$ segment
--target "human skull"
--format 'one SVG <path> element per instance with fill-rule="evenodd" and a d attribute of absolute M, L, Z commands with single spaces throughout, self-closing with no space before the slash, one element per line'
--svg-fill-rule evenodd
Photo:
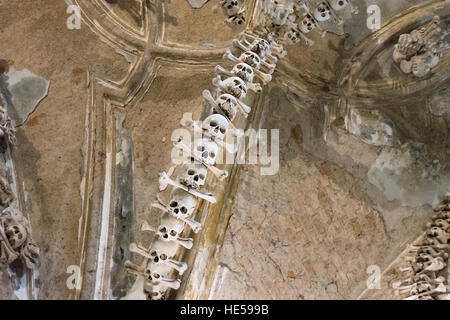
<path fill-rule="evenodd" d="M 148 284 L 148 288 L 144 288 L 144 293 L 146 296 L 148 300 L 162 300 L 168 288 L 160 284 L 156 285 L 155 285 L 152 283 L 151 282 L 149 286 Z"/>
<path fill-rule="evenodd" d="M 244 24 L 246 20 L 244 12 L 240 12 L 235 15 L 230 16 L 229 18 L 225 20 L 225 22 L 232 26 L 240 26 Z"/>
<path fill-rule="evenodd" d="M 427 236 L 430 237 L 432 237 L 438 239 L 442 244 L 446 244 L 450 238 L 450 234 L 438 227 L 433 227 L 427 232 Z"/>
<path fill-rule="evenodd" d="M 178 240 L 179 237 L 180 239 L 181 234 L 184 230 L 185 224 L 181 221 L 174 217 L 166 214 L 161 219 L 160 224 L 156 233 L 163 241 L 174 241 Z"/>
<path fill-rule="evenodd" d="M 197 203 L 197 199 L 189 193 L 181 189 L 175 189 L 172 193 L 171 198 L 168 209 L 174 216 L 182 218 L 189 218 L 193 213 L 196 207 Z"/>
<path fill-rule="evenodd" d="M 251 51 L 257 54 L 262 58 L 264 58 L 266 55 L 271 54 L 271 51 L 269 42 L 267 40 L 260 38 L 258 38 L 253 41 L 250 48 Z"/>
<path fill-rule="evenodd" d="M 333 10 L 338 11 L 343 9 L 348 5 L 348 1 L 346 0 L 329 0 L 329 2 Z"/>
<path fill-rule="evenodd" d="M 168 266 L 164 264 L 154 263 L 154 262 L 150 260 L 147 265 L 145 272 L 147 276 L 149 281 L 151 281 L 152 285 L 157 286 L 161 284 L 160 280 L 165 279 L 169 279 L 173 269 Z"/>
<path fill-rule="evenodd" d="M 175 256 L 179 247 L 177 243 L 164 241 L 159 238 L 152 243 L 150 251 L 150 261 L 154 264 L 167 264 L 171 258 Z"/>
<path fill-rule="evenodd" d="M 214 165 L 218 154 L 219 149 L 217 145 L 214 141 L 205 138 L 197 140 L 194 144 L 194 150 L 193 152 L 196 157 L 204 162 L 209 165 Z"/>
<path fill-rule="evenodd" d="M 221 4 L 223 11 L 226 16 L 231 16 L 236 15 L 239 11 L 240 10 L 239 6 L 239 2 L 236 0 L 221 0 Z"/>
<path fill-rule="evenodd" d="M 205 119 L 202 124 L 202 129 L 206 131 L 210 137 L 214 138 L 212 139 L 224 140 L 226 134 L 229 127 L 229 123 L 227 119 L 223 116 L 219 114 L 212 114 Z"/>
<path fill-rule="evenodd" d="M 238 63 L 233 67 L 232 72 L 232 73 L 248 83 L 252 83 L 254 78 L 254 72 L 253 68 L 249 65 L 245 63 Z"/>
<path fill-rule="evenodd" d="M 260 68 L 261 58 L 255 53 L 251 51 L 247 51 L 243 53 L 242 53 L 239 59 L 240 60 L 253 68 L 258 69 Z"/>
<path fill-rule="evenodd" d="M 238 103 L 235 97 L 229 94 L 222 94 L 216 99 L 216 103 L 228 118 L 231 121 L 233 121 L 237 113 Z"/>
<path fill-rule="evenodd" d="M 205 183 L 207 175 L 207 171 L 205 167 L 201 164 L 197 163 L 187 163 L 183 168 L 183 174 L 180 176 L 179 181 L 180 183 L 189 188 L 195 189 L 197 190 L 201 188 Z"/>
<path fill-rule="evenodd" d="M 238 77 L 230 77 L 223 81 L 223 83 L 226 89 L 227 93 L 228 93 L 234 96 L 235 98 L 240 99 L 245 98 L 245 97 L 247 93 L 247 87 L 244 81 Z"/>
<path fill-rule="evenodd" d="M 12 220 L 9 220 L 6 224 L 5 231 L 6 237 L 7 237 L 10 244 L 13 249 L 16 249 L 23 245 L 26 240 L 27 236 L 27 232 L 25 228 L 25 227 L 20 224 L 16 223 Z"/>
<path fill-rule="evenodd" d="M 300 30 L 304 33 L 308 33 L 312 31 L 312 30 L 316 28 L 316 22 L 313 17 L 309 14 L 308 13 L 302 21 L 301 20 Z"/>
<path fill-rule="evenodd" d="M 315 8 L 314 12 L 314 16 L 317 21 L 326 21 L 330 19 L 331 15 L 330 8 L 326 2 L 322 2 Z"/>
<path fill-rule="evenodd" d="M 290 28 L 290 29 L 285 35 L 285 40 L 290 44 L 297 44 L 301 39 L 300 31 L 296 28 L 292 27 L 294 28 Z"/>

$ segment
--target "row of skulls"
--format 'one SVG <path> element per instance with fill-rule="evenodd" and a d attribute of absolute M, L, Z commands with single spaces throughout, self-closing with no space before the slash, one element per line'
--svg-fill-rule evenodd
<path fill-rule="evenodd" d="M 130 251 L 144 257 L 144 263 L 139 265 L 127 260 L 124 267 L 131 273 L 145 280 L 144 290 L 146 297 L 152 301 L 167 298 L 169 289 L 178 290 L 182 282 L 178 279 L 187 269 L 187 263 L 175 260 L 181 248 L 192 249 L 194 239 L 185 237 L 187 225 L 196 234 L 202 229 L 202 224 L 192 219 L 201 200 L 216 203 L 216 195 L 202 190 L 205 186 L 208 173 L 212 173 L 217 179 L 222 180 L 228 177 L 228 172 L 215 167 L 219 152 L 224 151 L 235 155 L 238 149 L 237 144 L 228 144 L 225 137 L 229 134 L 239 137 L 243 135 L 242 130 L 236 128 L 234 124 L 239 116 L 246 118 L 251 111 L 251 107 L 243 102 L 250 90 L 256 93 L 262 91 L 262 86 L 270 81 L 278 60 L 286 54 L 282 47 L 273 37 L 267 36 L 265 40 L 263 35 L 248 32 L 242 34 L 239 39 L 234 39 L 233 44 L 236 51 L 241 51 L 236 56 L 228 49 L 223 58 L 231 61 L 233 66 L 228 69 L 218 65 L 215 69 L 216 76 L 212 82 L 214 90 L 203 90 L 203 98 L 211 114 L 202 121 L 193 121 L 191 117 L 183 117 L 180 124 L 194 133 L 194 142 L 186 141 L 181 137 L 174 138 L 172 142 L 181 155 L 182 163 L 160 174 L 159 181 L 161 192 L 171 186 L 170 200 L 166 204 L 158 195 L 158 202 L 152 205 L 163 212 L 158 228 L 151 226 L 147 223 L 142 224 L 142 231 L 151 232 L 154 236 L 152 243 L 148 249 L 142 245 L 134 243 L 130 244 Z M 178 173 L 175 179 L 171 178 L 176 169 Z"/>
<path fill-rule="evenodd" d="M 26 217 L 17 209 L 11 206 L 16 197 L 6 177 L 0 174 L 0 231 L 0 265 L 9 265 L 20 258 L 24 266 L 29 269 L 33 269 L 39 258 L 39 248 L 33 241 L 31 237 L 31 229 L 30 224 Z M 2 152 L 6 152 L 9 146 L 13 146 L 15 142 L 15 129 L 6 109 L 0 106 L 0 143 L 2 147 Z"/>
<path fill-rule="evenodd" d="M 318 31 L 322 37 L 329 31 L 336 31 L 336 27 L 343 24 L 342 13 L 346 10 L 350 10 L 354 14 L 358 13 L 357 7 L 352 4 L 351 0 L 260 0 L 259 5 L 265 19 L 265 23 L 264 28 L 269 32 L 276 34 L 282 43 L 293 45 L 299 43 L 302 39 L 309 47 L 315 43 L 306 36 L 313 31 Z M 224 12 L 228 17 L 224 22 L 233 26 L 245 24 L 245 7 L 241 1 L 233 0 L 219 0 Z"/>
<path fill-rule="evenodd" d="M 448 265 L 450 249 L 450 192 L 446 198 L 437 209 L 432 222 L 427 225 L 427 230 L 419 245 L 414 245 L 409 247 L 406 257 L 406 265 L 401 266 L 398 270 L 401 279 L 397 281 L 392 282 L 392 286 L 396 294 L 406 300 L 446 300 L 450 299 L 450 289 L 448 283 Z"/>

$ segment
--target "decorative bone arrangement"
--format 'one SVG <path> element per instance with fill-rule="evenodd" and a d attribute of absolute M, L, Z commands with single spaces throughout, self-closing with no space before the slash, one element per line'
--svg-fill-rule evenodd
<path fill-rule="evenodd" d="M 440 27 L 440 20 L 439 16 L 435 16 L 426 26 L 416 29 L 409 33 L 400 35 L 398 43 L 394 47 L 393 59 L 404 73 L 408 74 L 412 73 L 417 77 L 423 77 L 429 74 L 434 67 L 437 66 L 444 51 L 449 49 L 449 44 L 444 41 L 445 38 L 448 34 L 448 32 Z"/>
<path fill-rule="evenodd" d="M 17 209 L 11 206 L 16 197 L 6 177 L 0 174 L 0 206 L 1 210 L 0 217 L 0 265 L 8 265 L 20 258 L 25 267 L 29 269 L 33 269 L 39 258 L 39 249 L 32 239 L 31 234 L 31 229 L 30 224 L 26 217 Z M 2 144 L 6 146 L 15 144 L 15 130 L 11 120 L 8 115 L 6 109 L 0 106 L 0 136 Z M 8 148 L 2 148 L 3 152 Z"/>
<path fill-rule="evenodd" d="M 358 14 L 358 9 L 352 4 L 351 0 L 262 0 L 259 2 L 261 11 L 266 20 L 264 28 L 267 32 L 275 34 L 283 43 L 292 45 L 299 43 L 302 39 L 308 47 L 313 45 L 315 42 L 306 36 L 313 31 L 319 32 L 323 38 L 327 32 L 339 33 L 338 28 L 343 24 L 344 20 L 342 12 L 349 10 L 353 14 Z M 220 3 L 224 12 L 229 17 L 224 21 L 231 26 L 242 25 L 245 21 L 245 6 L 237 0 L 221 0 Z"/>
<path fill-rule="evenodd" d="M 172 142 L 182 155 L 181 159 L 185 160 L 181 165 L 172 167 L 166 172 L 160 173 L 159 182 L 161 192 L 171 186 L 170 200 L 166 204 L 158 194 L 158 202 L 152 205 L 162 211 L 159 227 L 153 227 L 146 223 L 142 224 L 142 231 L 154 233 L 153 241 L 149 248 L 136 243 L 130 244 L 130 251 L 145 258 L 141 266 L 128 261 L 124 265 L 130 273 L 145 279 L 144 291 L 149 300 L 159 300 L 167 297 L 169 289 L 178 290 L 182 282 L 178 279 L 187 269 L 187 263 L 175 260 L 180 254 L 180 248 L 189 249 L 193 247 L 194 239 L 184 237 L 187 225 L 195 234 L 201 230 L 201 224 L 192 219 L 200 200 L 216 203 L 216 198 L 213 194 L 203 191 L 208 173 L 212 174 L 220 181 L 228 177 L 228 172 L 215 167 L 216 160 L 221 148 L 232 154 L 237 152 L 237 146 L 225 142 L 227 134 L 242 136 L 242 130 L 236 128 L 233 122 L 239 115 L 246 118 L 252 109 L 242 101 L 250 91 L 257 93 L 263 90 L 261 86 L 271 81 L 277 61 L 286 54 L 281 45 L 271 36 L 264 39 L 250 33 L 245 33 L 240 40 L 236 39 L 232 42 L 237 49 L 236 57 L 228 49 L 223 58 L 232 61 L 235 65 L 229 69 L 219 66 L 215 68 L 217 76 L 212 82 L 214 88 L 213 93 L 208 90 L 203 90 L 203 97 L 210 110 L 210 115 L 202 121 L 194 121 L 191 116 L 184 116 L 180 124 L 201 138 L 194 141 L 184 141 L 182 137 L 175 138 Z M 234 5 L 238 1 L 221 1 Z M 254 83 L 258 79 L 262 83 Z M 171 177 L 177 172 L 176 178 Z"/>
<path fill-rule="evenodd" d="M 428 229 L 420 245 L 411 246 L 406 257 L 408 264 L 399 268 L 399 272 L 402 278 L 400 281 L 393 282 L 392 286 L 395 290 L 396 295 L 400 296 L 405 300 L 450 300 L 450 289 L 448 283 L 448 265 L 450 249 L 450 192 L 446 198 L 437 209 L 437 213 L 433 217 L 433 222 L 427 225 Z"/>
<path fill-rule="evenodd" d="M 219 0 L 219 3 L 225 16 L 227 17 L 224 22 L 231 27 L 241 26 L 245 25 L 246 20 L 245 17 L 246 9 L 245 4 L 243 0 Z"/>

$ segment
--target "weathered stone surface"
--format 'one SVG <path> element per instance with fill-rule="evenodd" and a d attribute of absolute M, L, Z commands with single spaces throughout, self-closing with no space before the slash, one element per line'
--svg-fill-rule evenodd
<path fill-rule="evenodd" d="M 392 146 L 395 142 L 395 128 L 393 122 L 382 115 L 380 111 L 376 110 L 372 110 L 352 108 L 349 113 L 349 115 L 346 119 L 346 129 L 352 134 L 360 138 L 363 142 L 377 146 Z"/>

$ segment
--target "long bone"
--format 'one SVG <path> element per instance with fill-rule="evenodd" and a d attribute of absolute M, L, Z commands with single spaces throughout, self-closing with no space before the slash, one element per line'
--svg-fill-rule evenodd
<path fill-rule="evenodd" d="M 150 225 L 145 221 L 144 222 L 141 226 L 141 231 L 148 232 L 152 232 L 158 235 L 162 241 L 173 241 L 187 249 L 191 249 L 193 245 L 193 239 L 191 238 L 184 238 L 178 237 L 169 239 L 165 239 L 166 235 L 163 231 L 162 232 L 160 227 L 166 228 L 162 225 L 161 224 L 159 228 L 155 228 Z M 171 217 L 176 220 L 176 218 L 171 216 L 169 217 Z"/>
<path fill-rule="evenodd" d="M 187 218 L 180 217 L 176 215 L 170 210 L 168 205 L 163 205 L 160 199 L 159 202 L 155 202 L 151 204 L 151 206 L 159 209 L 166 213 L 170 214 L 174 217 L 182 221 L 188 225 L 190 226 L 190 228 L 195 232 L 193 233 L 198 233 L 201 229 L 202 225 L 198 222 L 191 219 Z"/>
<path fill-rule="evenodd" d="M 399 287 L 395 292 L 396 295 L 403 295 L 408 294 L 412 295 L 422 293 L 433 290 L 432 285 L 425 282 L 420 282 L 422 283 L 412 283 L 414 284 Z"/>
<path fill-rule="evenodd" d="M 264 39 L 260 38 L 255 40 L 254 39 L 253 43 L 250 43 L 245 40 L 241 41 L 238 39 L 233 39 L 232 44 L 233 42 L 234 48 L 235 47 L 245 52 L 246 51 L 251 51 L 259 55 L 261 59 L 266 59 L 268 60 L 270 64 L 275 64 L 279 61 L 277 57 L 272 55 L 271 53 L 270 44 Z M 266 41 L 268 46 L 266 50 L 262 50 L 258 53 L 259 52 L 256 52 L 254 48 L 258 46 L 259 41 L 263 42 Z"/>
<path fill-rule="evenodd" d="M 426 274 L 422 274 L 418 276 L 419 281 L 415 281 L 415 279 L 411 278 L 401 280 L 393 283 L 392 286 L 395 289 L 401 289 L 409 285 L 411 286 L 415 283 L 423 283 L 423 282 L 435 285 L 439 285 L 441 283 L 445 282 L 445 278 L 441 276 L 438 277 L 434 279 L 429 278 Z"/>
<path fill-rule="evenodd" d="M 267 36 L 267 41 L 269 42 L 270 48 L 272 53 L 280 59 L 284 58 L 287 54 L 287 50 L 284 50 L 283 45 L 280 44 L 276 42 L 275 38 L 270 32 Z M 253 41 L 254 41 L 262 37 L 262 34 L 252 33 L 247 30 L 243 35 L 244 37 L 248 38 Z M 247 45 L 251 45 L 245 38 L 244 40 Z"/>
<path fill-rule="evenodd" d="M 220 146 L 226 149 L 228 152 L 233 154 L 237 151 L 235 145 L 227 143 L 221 139 L 218 139 L 210 134 L 197 124 L 197 122 L 192 120 L 192 114 L 186 113 L 182 120 L 180 122 L 181 125 L 187 128 L 192 130 L 197 133 L 204 135 L 210 138 L 216 142 Z M 237 129 L 233 126 L 229 129 L 235 137 L 239 137 L 243 135 L 242 130 Z M 227 120 L 229 125 L 231 123 L 224 115 L 220 115 Z"/>
<path fill-rule="evenodd" d="M 126 261 L 125 262 L 125 267 L 128 272 L 137 276 L 146 278 L 147 280 L 149 275 L 146 272 L 146 268 L 137 265 L 128 260 Z M 166 288 L 170 288 L 176 290 L 178 290 L 182 282 L 178 279 L 169 279 L 161 277 L 156 281 L 155 282 L 163 288 L 160 289 L 164 290 Z M 153 282 L 152 279 L 151 282 Z"/>
<path fill-rule="evenodd" d="M 241 54 L 239 58 L 233 55 L 229 49 L 225 53 L 223 57 L 224 58 L 236 63 L 243 62 L 251 65 L 255 72 L 255 73 L 265 84 L 271 81 L 271 75 L 276 67 L 276 64 L 270 64 L 262 59 L 255 53 L 252 51 L 246 51 Z M 252 64 L 245 61 L 245 56 L 250 56 L 254 58 L 255 62 Z M 268 69 L 270 74 L 262 73 L 264 72 L 260 71 L 261 65 Z"/>
<path fill-rule="evenodd" d="M 160 263 L 164 264 L 178 271 L 178 272 L 181 276 L 187 269 L 187 264 L 184 262 L 177 261 L 171 258 L 176 254 L 176 252 L 171 255 L 167 255 L 166 260 Z M 138 254 L 148 259 L 154 259 L 149 250 L 146 249 L 140 245 L 138 245 L 135 243 L 131 243 L 129 247 L 129 250 L 134 253 Z"/>
<path fill-rule="evenodd" d="M 247 51 L 245 52 L 238 58 L 232 54 L 230 50 L 227 50 L 224 55 L 223 57 L 233 62 L 238 63 L 242 62 L 247 63 L 244 59 L 244 57 L 246 53 L 250 53 L 254 55 L 259 59 L 259 64 L 264 66 L 265 67 L 269 70 L 269 73 L 273 73 L 273 72 L 276 67 L 276 65 L 269 64 L 263 60 L 260 59 L 258 55 L 257 55 L 251 51 Z M 269 83 L 272 79 L 272 75 L 264 73 L 259 70 L 260 66 L 259 67 L 257 63 L 256 65 L 251 65 L 253 68 L 255 75 L 260 78 L 263 82 L 265 84 Z"/>
<path fill-rule="evenodd" d="M 167 269 L 167 265 L 156 264 L 150 261 L 147 265 L 145 273 L 148 275 L 148 278 L 152 284 L 166 286 L 174 290 L 178 290 L 182 282 L 178 279 L 170 279 L 171 270 Z"/>
<path fill-rule="evenodd" d="M 181 137 L 173 139 L 174 146 L 181 149 L 184 152 L 198 162 L 202 164 L 214 174 L 219 180 L 223 180 L 228 177 L 228 171 L 224 170 L 221 170 L 214 166 L 205 162 L 204 160 L 193 153 L 190 147 L 189 147 L 183 142 Z"/>
<path fill-rule="evenodd" d="M 217 201 L 216 197 L 214 195 L 210 194 L 205 194 L 191 188 L 189 188 L 171 179 L 169 174 L 163 171 L 160 175 L 159 179 L 160 191 L 164 190 L 170 185 L 177 188 L 182 189 L 190 193 L 195 196 L 212 203 L 216 203 Z M 169 172 L 170 174 L 170 169 Z"/>
<path fill-rule="evenodd" d="M 245 81 L 248 88 L 255 92 L 261 92 L 262 88 L 259 83 L 253 83 L 254 75 L 254 69 L 249 65 L 245 63 L 241 62 L 234 66 L 232 70 L 228 70 L 218 65 L 215 68 L 215 73 L 218 75 L 225 75 L 228 77 L 238 77 Z M 251 71 L 251 73 L 245 73 L 242 71 L 238 70 L 239 67 L 244 68 Z"/>
<path fill-rule="evenodd" d="M 447 291 L 447 289 L 445 285 L 441 283 L 435 289 L 421 293 L 402 299 L 405 300 L 416 300 L 420 297 L 428 296 L 431 297 L 431 295 L 438 293 L 446 293 Z"/>
<path fill-rule="evenodd" d="M 429 254 L 433 257 L 442 256 L 442 257 L 447 259 L 448 255 L 444 250 L 433 246 L 427 245 L 418 246 L 410 245 L 408 248 L 408 252 L 412 254 L 416 254 L 425 253 Z"/>
<path fill-rule="evenodd" d="M 216 112 L 226 117 L 226 116 L 214 98 L 209 90 L 204 90 L 203 93 L 203 98 L 213 107 Z M 243 113 L 246 118 L 249 115 L 247 114 L 251 112 L 251 107 L 248 106 L 235 97 L 231 95 L 236 101 L 236 105 L 237 105 L 239 110 Z M 235 132 L 239 132 L 240 130 L 235 127 L 230 120 L 230 126 L 233 130 Z"/>

